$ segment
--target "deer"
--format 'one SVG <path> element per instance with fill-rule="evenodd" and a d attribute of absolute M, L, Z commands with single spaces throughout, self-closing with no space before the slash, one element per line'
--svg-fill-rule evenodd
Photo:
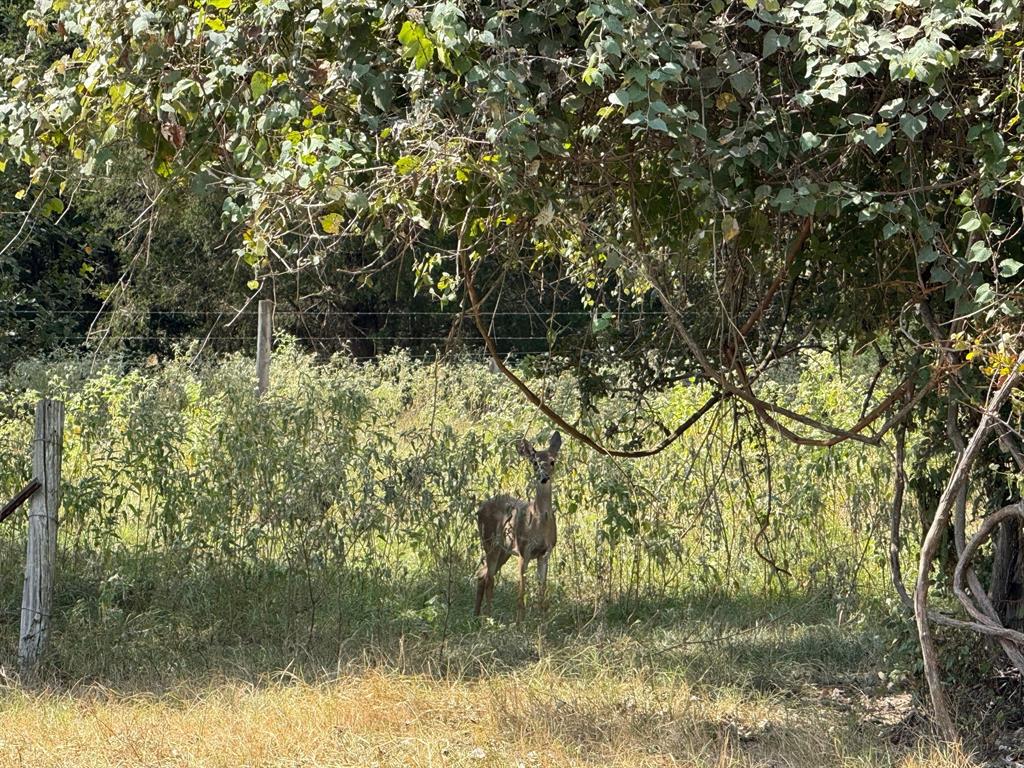
<path fill-rule="evenodd" d="M 516 444 L 517 453 L 530 463 L 534 471 L 534 498 L 525 500 L 505 494 L 496 495 L 482 503 L 477 514 L 478 530 L 484 554 L 482 563 L 476 575 L 478 581 L 474 614 L 479 617 L 483 608 L 489 616 L 492 608 L 495 579 L 500 569 L 514 553 L 519 559 L 519 584 L 515 622 L 521 622 L 525 614 L 526 580 L 527 567 L 531 560 L 537 560 L 538 603 L 544 608 L 548 560 L 557 540 L 557 528 L 552 502 L 552 480 L 562 439 L 557 430 L 551 437 L 547 450 L 537 450 L 523 437 Z"/>

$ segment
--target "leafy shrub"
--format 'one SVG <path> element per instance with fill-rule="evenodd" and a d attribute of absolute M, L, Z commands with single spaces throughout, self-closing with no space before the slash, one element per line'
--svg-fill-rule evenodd
<path fill-rule="evenodd" d="M 152 624 L 200 609 L 216 617 L 229 637 L 265 636 L 275 625 L 286 636 L 341 633 L 354 614 L 338 607 L 343 592 L 355 590 L 395 616 L 439 616 L 456 603 L 460 614 L 468 613 L 478 552 L 474 509 L 496 491 L 524 494 L 529 486 L 528 470 L 513 449 L 518 435 L 545 440 L 551 428 L 487 368 L 474 361 L 417 362 L 399 353 L 365 365 L 343 356 L 321 364 L 285 342 L 275 354 L 272 391 L 262 401 L 255 396 L 253 362 L 238 355 L 197 365 L 184 353 L 160 366 L 133 368 L 113 361 L 94 371 L 78 360 L 23 364 L 9 374 L 0 402 L 0 493 L 12 494 L 27 478 L 33 402 L 42 393 L 63 398 L 67 404 L 61 542 L 61 600 L 77 621 L 109 625 L 143 613 Z M 762 431 L 730 406 L 713 413 L 669 449 L 645 461 L 613 461 L 567 439 L 554 490 L 560 535 L 552 570 L 556 607 L 583 609 L 687 594 L 776 590 L 847 597 L 881 586 L 884 528 L 890 480 L 886 454 L 853 447 L 801 451 Z M 778 387 L 800 408 L 854 421 L 858 413 L 827 357 L 813 357 Z M 696 384 L 669 390 L 650 405 L 664 424 L 686 417 L 707 395 Z M 534 383 L 567 418 L 581 418 L 575 380 L 564 374 Z M 25 516 L 18 516 L 5 532 L 12 551 L 0 570 L 7 599 L 15 601 Z M 608 397 L 583 423 L 608 423 L 634 406 L 627 399 Z"/>

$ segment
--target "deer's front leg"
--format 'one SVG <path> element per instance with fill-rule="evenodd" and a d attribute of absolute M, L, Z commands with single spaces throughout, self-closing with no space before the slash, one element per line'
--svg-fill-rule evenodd
<path fill-rule="evenodd" d="M 546 583 L 548 564 L 548 559 L 549 555 L 546 554 L 538 560 L 537 570 L 538 584 L 538 604 L 542 612 L 546 612 Z"/>
<path fill-rule="evenodd" d="M 517 603 L 516 620 L 517 623 L 523 620 L 525 613 L 526 574 L 527 565 L 529 561 L 526 557 L 521 555 L 519 563 L 519 587 Z"/>

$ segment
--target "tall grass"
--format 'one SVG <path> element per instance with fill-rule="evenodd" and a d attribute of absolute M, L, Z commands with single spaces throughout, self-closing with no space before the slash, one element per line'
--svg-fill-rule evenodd
<path fill-rule="evenodd" d="M 8 375 L 0 395 L 0 495 L 13 493 L 28 478 L 32 404 L 41 393 L 67 402 L 58 604 L 63 638 L 51 663 L 68 677 L 110 677 L 147 664 L 190 665 L 205 647 L 328 658 L 355 634 L 379 632 L 381 626 L 446 635 L 468 621 L 477 557 L 475 510 L 481 500 L 498 491 L 526 493 L 528 475 L 513 446 L 519 435 L 546 440 L 551 427 L 489 369 L 475 361 L 416 362 L 398 353 L 370 365 L 339 356 L 323 364 L 286 343 L 275 353 L 272 390 L 263 401 L 255 397 L 252 361 L 240 356 L 196 364 L 187 353 L 152 367 L 68 360 L 25 363 Z M 882 538 L 890 483 L 888 454 L 856 446 L 817 450 L 795 449 L 729 406 L 721 407 L 665 452 L 641 461 L 612 460 L 567 440 L 554 486 L 560 538 L 552 561 L 553 616 L 576 627 L 598 615 L 643 616 L 687 597 L 754 594 L 813 596 L 841 606 L 884 590 Z M 588 431 L 603 432 L 638 413 L 670 426 L 704 402 L 707 393 L 697 384 L 681 385 L 640 405 L 623 394 L 600 400 L 596 412 L 582 412 L 575 378 L 524 369 L 552 406 Z M 850 376 L 825 356 L 807 356 L 775 395 L 795 407 L 852 424 L 862 405 L 848 397 Z M 0 581 L 0 610 L 17 615 L 24 515 L 5 523 Z M 12 621 L 0 631 L 0 649 L 14 648 Z M 508 612 L 510 593 L 499 590 L 496 612 Z"/>

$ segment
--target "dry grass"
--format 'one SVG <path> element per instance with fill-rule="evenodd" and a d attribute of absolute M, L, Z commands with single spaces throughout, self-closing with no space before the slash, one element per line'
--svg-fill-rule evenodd
<path fill-rule="evenodd" d="M 975 767 L 984 764 L 959 750 L 941 749 L 927 739 L 911 687 L 891 691 L 878 677 L 881 645 L 870 624 L 843 625 L 827 605 L 716 600 L 644 610 L 645 621 L 605 619 L 574 626 L 568 613 L 516 627 L 495 622 L 482 627 L 468 618 L 443 632 L 428 624 L 369 623 L 331 647 L 327 642 L 287 655 L 279 645 L 180 646 L 174 636 L 131 635 L 115 644 L 105 635 L 58 634 L 48 685 L 32 691 L 13 685 L 0 689 L 0 766 L 83 768 L 151 766 L 215 768 L 309 766 L 523 766 L 758 766 L 762 768 L 818 768 L 822 766 Z"/>
<path fill-rule="evenodd" d="M 256 685 L 226 681 L 160 695 L 128 696 L 94 686 L 70 692 L 26 692 L 12 688 L 1 693 L 0 766 L 90 768 L 102 766 L 193 766 L 235 768 L 243 766 L 760 766 L 892 765 L 906 767 L 979 765 L 963 754 L 926 747 L 896 748 L 850 711 L 813 701 L 724 690 L 699 691 L 684 682 L 604 675 L 584 679 L 560 674 L 541 662 L 531 669 L 474 680 L 450 680 L 370 670 L 314 684 L 282 678 Z"/>
<path fill-rule="evenodd" d="M 455 606 L 451 622 L 391 611 L 374 618 L 352 611 L 341 613 L 362 618 L 341 633 L 316 633 L 305 643 L 285 643 L 273 624 L 252 639 L 202 631 L 208 614 L 188 614 L 171 627 L 165 614 L 135 614 L 126 631 L 95 619 L 59 626 L 41 688 L 0 687 L 0 766 L 91 768 L 121 766 L 228 767 L 343 766 L 652 766 L 757 766 L 764 768 L 979 766 L 984 763 L 960 751 L 937 748 L 914 711 L 922 706 L 912 680 L 894 683 L 878 674 L 892 667 L 884 655 L 891 638 L 878 633 L 879 616 L 851 622 L 825 601 L 708 598 L 643 605 L 635 614 L 610 609 L 604 617 L 577 622 L 568 608 L 520 625 L 472 620 L 470 605 Z M 0 654 L 0 672 L 14 660 Z"/>

